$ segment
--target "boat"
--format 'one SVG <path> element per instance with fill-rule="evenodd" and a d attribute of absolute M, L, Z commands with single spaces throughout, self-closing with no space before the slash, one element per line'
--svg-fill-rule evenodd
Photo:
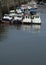
<path fill-rule="evenodd" d="M 32 19 L 32 23 L 35 24 L 41 24 L 41 19 L 39 15 L 34 15 Z"/>
<path fill-rule="evenodd" d="M 29 11 L 32 7 L 31 6 L 27 6 L 27 7 Z"/>
<path fill-rule="evenodd" d="M 24 14 L 27 10 L 27 5 L 21 5 L 21 10 Z"/>
<path fill-rule="evenodd" d="M 5 23 L 5 22 L 8 23 L 10 23 L 8 22 L 12 20 L 12 17 L 7 14 L 3 14 L 5 15 L 2 17 L 2 22 Z"/>
<path fill-rule="evenodd" d="M 34 24 L 36 25 L 32 25 L 32 29 L 38 32 L 41 28 L 41 25 Z"/>
<path fill-rule="evenodd" d="M 33 5 L 34 5 L 33 8 L 37 9 L 37 4 L 34 0 Z"/>
<path fill-rule="evenodd" d="M 30 10 L 30 14 L 33 15 L 37 13 L 37 10 L 35 8 L 31 8 Z"/>
<path fill-rule="evenodd" d="M 30 4 L 32 7 L 33 8 L 37 9 L 38 7 L 37 8 L 37 3 L 33 0 L 30 2 Z"/>
<path fill-rule="evenodd" d="M 16 9 L 17 14 L 18 13 L 22 13 L 22 10 L 20 9 Z"/>
<path fill-rule="evenodd" d="M 21 23 L 22 19 L 22 15 L 18 14 L 17 14 L 14 16 L 13 23 L 17 24 L 21 24 L 22 22 Z"/>
<path fill-rule="evenodd" d="M 9 15 L 9 16 L 14 17 L 15 15 L 15 10 L 10 10 Z"/>
<path fill-rule="evenodd" d="M 29 15 L 25 15 L 22 21 L 23 24 L 31 24 L 31 16 Z"/>

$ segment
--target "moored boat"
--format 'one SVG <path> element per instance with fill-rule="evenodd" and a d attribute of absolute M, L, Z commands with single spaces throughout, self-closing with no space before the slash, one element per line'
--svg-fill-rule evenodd
<path fill-rule="evenodd" d="M 17 14 L 18 13 L 22 13 L 22 10 L 20 9 L 16 9 Z"/>
<path fill-rule="evenodd" d="M 31 8 L 30 10 L 30 14 L 33 15 L 37 13 L 37 10 L 35 8 Z"/>
<path fill-rule="evenodd" d="M 15 17 L 14 15 L 13 23 L 17 24 L 21 24 L 22 22 L 21 23 L 22 19 L 22 15 L 15 14 L 17 15 Z"/>
<path fill-rule="evenodd" d="M 14 17 L 15 15 L 15 10 L 10 10 L 9 16 Z"/>
<path fill-rule="evenodd" d="M 9 23 L 12 19 L 12 17 L 7 14 L 3 14 L 5 15 L 2 17 L 2 23 Z"/>
<path fill-rule="evenodd" d="M 41 19 L 39 15 L 34 15 L 33 20 L 32 18 L 32 23 L 35 24 L 41 24 Z"/>
<path fill-rule="evenodd" d="M 27 15 L 25 15 L 22 21 L 23 24 L 31 24 L 32 23 L 31 20 L 31 16 Z"/>

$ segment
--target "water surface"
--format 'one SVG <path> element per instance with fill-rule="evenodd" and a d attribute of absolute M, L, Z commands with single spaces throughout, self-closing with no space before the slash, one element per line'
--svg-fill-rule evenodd
<path fill-rule="evenodd" d="M 46 8 L 42 9 L 38 9 L 40 10 L 41 21 L 42 19 L 42 24 L 40 25 L 0 25 L 0 65 L 46 65 L 46 12 L 45 14 Z M 42 12 L 43 10 L 43 14 Z"/>

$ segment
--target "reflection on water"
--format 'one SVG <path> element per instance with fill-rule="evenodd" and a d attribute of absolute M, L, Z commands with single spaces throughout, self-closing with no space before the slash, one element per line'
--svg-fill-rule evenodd
<path fill-rule="evenodd" d="M 42 25 L 32 25 L 33 30 L 34 30 L 38 32 L 40 30 L 41 26 Z"/>
<path fill-rule="evenodd" d="M 20 30 L 21 28 L 21 24 L 15 24 L 14 27 L 15 25 L 15 29 Z"/>
<path fill-rule="evenodd" d="M 31 29 L 31 25 L 22 25 L 22 30 L 25 31 L 30 31 Z"/>
<path fill-rule="evenodd" d="M 41 27 L 41 25 L 23 25 L 17 24 L 15 25 L 1 25 L 0 28 L 0 35 L 1 35 L 6 32 L 7 32 L 7 28 L 8 30 L 9 28 L 14 26 L 15 29 L 18 30 L 28 31 L 28 32 L 32 30 L 37 31 L 39 31 Z"/>
<path fill-rule="evenodd" d="M 38 33 L 39 29 L 40 31 L 41 25 L 20 25 L 16 24 L 18 25 L 0 25 L 0 40 L 2 40 L 6 38 L 7 36 L 8 30 L 11 30 L 11 28 L 14 30 L 21 30 L 27 32 L 33 32 L 31 31 L 36 32 L 37 31 Z"/>
<path fill-rule="evenodd" d="M 7 31 L 7 27 L 4 25 L 0 25 L 0 41 L 4 39 L 5 39 L 5 38 L 7 34 L 6 35 Z"/>
<path fill-rule="evenodd" d="M 28 32 L 32 30 L 37 31 L 38 33 L 39 29 L 40 31 L 41 25 L 14 25 L 15 27 L 15 29 L 19 30 L 28 31 Z"/>

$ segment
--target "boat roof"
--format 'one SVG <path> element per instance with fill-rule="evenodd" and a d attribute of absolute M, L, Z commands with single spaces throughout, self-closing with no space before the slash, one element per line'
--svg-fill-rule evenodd
<path fill-rule="evenodd" d="M 8 16 L 8 14 L 4 14 L 4 16 Z"/>
<path fill-rule="evenodd" d="M 15 14 L 15 16 L 23 16 L 20 14 Z"/>
<path fill-rule="evenodd" d="M 40 16 L 41 15 L 38 14 L 34 15 L 34 17 L 39 18 Z"/>
<path fill-rule="evenodd" d="M 37 10 L 35 8 L 31 8 L 30 10 Z"/>
<path fill-rule="evenodd" d="M 10 10 L 10 12 L 15 12 L 15 10 Z"/>

